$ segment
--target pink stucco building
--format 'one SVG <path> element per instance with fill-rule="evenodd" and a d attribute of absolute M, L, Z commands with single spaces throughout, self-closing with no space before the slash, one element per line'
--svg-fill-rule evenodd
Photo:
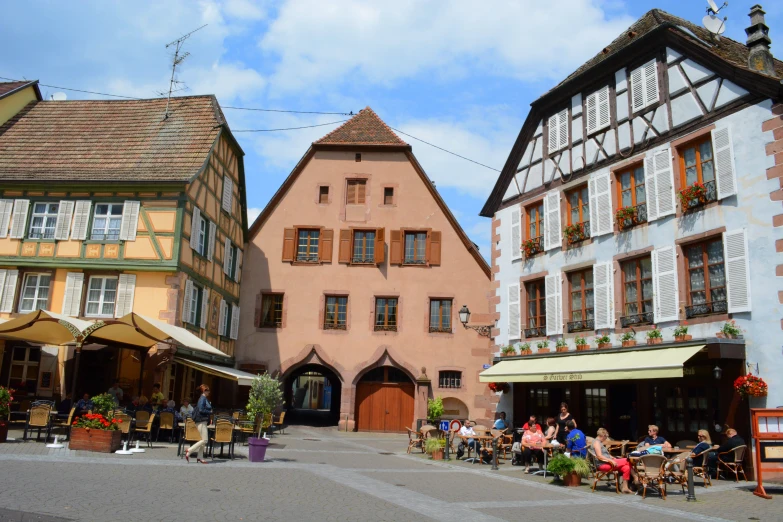
<path fill-rule="evenodd" d="M 462 326 L 456 313 L 463 304 L 472 311 L 471 324 L 491 324 L 496 317 L 490 313 L 490 268 L 457 222 L 412 153 L 412 147 L 402 140 L 368 107 L 340 127 L 312 144 L 250 229 L 244 266 L 240 329 L 236 359 L 242 369 L 280 372 L 285 388 L 286 404 L 294 416 L 318 410 L 321 416 L 347 430 L 400 431 L 426 416 L 427 398 L 444 397 L 447 417 L 491 418 L 495 406 L 485 384 L 478 383 L 478 374 L 490 358 L 490 339 Z"/>

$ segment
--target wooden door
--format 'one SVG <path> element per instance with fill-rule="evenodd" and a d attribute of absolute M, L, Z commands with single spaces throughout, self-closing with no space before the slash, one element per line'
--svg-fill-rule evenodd
<path fill-rule="evenodd" d="M 356 412 L 357 418 L 356 422 L 357 430 L 363 431 L 402 432 L 413 423 L 414 409 L 414 386 L 410 384 L 373 383 L 358 383 L 356 392 L 357 402 Z"/>
<path fill-rule="evenodd" d="M 357 430 L 364 431 L 384 431 L 384 426 L 385 407 L 384 403 L 382 383 L 358 383 L 356 391 L 356 422 Z"/>
<path fill-rule="evenodd" d="M 404 432 L 407 427 L 412 427 L 414 415 L 414 385 L 410 384 L 398 384 L 387 387 L 386 406 L 386 410 L 390 413 L 386 414 L 385 431 L 390 432 Z"/>

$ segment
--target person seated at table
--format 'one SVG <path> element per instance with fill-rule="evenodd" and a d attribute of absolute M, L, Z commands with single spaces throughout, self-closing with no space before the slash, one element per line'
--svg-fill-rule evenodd
<path fill-rule="evenodd" d="M 128 413 L 133 414 L 138 409 L 139 405 L 139 397 L 137 396 L 133 396 L 131 401 L 127 407 L 125 409 Z"/>
<path fill-rule="evenodd" d="M 718 457 L 719 454 L 728 452 L 740 446 L 746 445 L 744 439 L 740 437 L 735 429 L 729 428 L 726 432 L 727 440 L 716 450 L 709 455 L 708 460 L 708 465 L 711 474 L 715 474 L 717 471 Z M 722 458 L 726 461 L 726 455 Z M 732 457 L 730 461 L 734 461 Z"/>
<path fill-rule="evenodd" d="M 139 398 L 138 405 L 135 411 L 145 411 L 149 413 L 153 413 L 153 409 L 146 396 L 142 396 Z"/>
<path fill-rule="evenodd" d="M 89 394 L 85 393 L 82 399 L 79 400 L 76 405 L 76 413 L 83 414 L 93 409 L 93 403 L 90 399 Z"/>
<path fill-rule="evenodd" d="M 659 435 L 659 429 L 657 425 L 648 425 L 648 436 L 644 440 L 642 444 L 645 447 L 656 445 L 662 446 L 662 448 L 671 448 L 671 445 L 666 439 Z"/>
<path fill-rule="evenodd" d="M 193 411 L 193 407 L 190 403 L 189 399 L 185 398 L 182 403 L 180 410 L 180 414 L 183 419 L 188 417 L 192 417 Z"/>
<path fill-rule="evenodd" d="M 621 492 L 625 494 L 633 494 L 628 484 L 631 479 L 631 466 L 628 460 L 624 458 L 613 458 L 604 444 L 609 435 L 608 431 L 604 428 L 598 428 L 596 436 L 593 442 L 593 451 L 597 459 L 600 463 L 597 469 L 600 471 L 610 471 L 614 469 L 622 478 Z"/>
<path fill-rule="evenodd" d="M 464 438 L 463 438 L 457 449 L 457 459 L 461 459 L 464 454 L 466 446 L 473 449 L 478 456 L 479 444 L 474 438 L 468 438 L 466 443 Z M 470 421 L 466 419 L 459 432 L 460 437 L 472 437 L 477 435 L 474 431 Z"/>
<path fill-rule="evenodd" d="M 699 441 L 697 445 L 691 450 L 691 459 L 702 453 L 712 448 L 712 444 L 710 436 L 707 430 L 702 429 L 698 431 L 697 437 Z"/>
<path fill-rule="evenodd" d="M 545 438 L 548 443 L 551 443 L 555 438 L 556 433 L 557 429 L 556 422 L 553 416 L 546 419 L 546 430 L 544 433 Z"/>
<path fill-rule="evenodd" d="M 534 415 L 530 415 L 529 418 L 528 422 L 525 423 L 521 428 L 525 431 L 530 430 L 533 425 L 537 426 L 538 430 L 538 431 L 542 431 L 540 426 L 536 421 L 536 416 Z"/>
<path fill-rule="evenodd" d="M 504 412 L 500 412 L 499 417 L 500 418 L 496 419 L 493 425 L 493 429 L 500 430 L 504 430 L 508 428 L 508 423 L 506 420 L 506 413 Z"/>
<path fill-rule="evenodd" d="M 118 380 L 114 380 L 112 387 L 108 389 L 107 393 L 113 396 L 115 405 L 119 405 L 123 398 L 124 393 L 122 389 Z"/>
<path fill-rule="evenodd" d="M 543 447 L 547 442 L 538 424 L 533 423 L 531 427 L 524 433 L 521 441 L 523 448 L 523 462 L 525 466 L 525 473 L 529 473 L 531 464 L 534 459 L 538 462 L 539 468 L 543 462 Z"/>
<path fill-rule="evenodd" d="M 69 415 L 71 409 L 73 404 L 70 393 L 67 393 L 65 399 L 61 400 L 58 406 L 57 411 L 58 415 L 65 416 Z"/>
<path fill-rule="evenodd" d="M 586 438 L 583 432 L 576 427 L 576 423 L 573 421 L 568 421 L 566 424 L 567 437 L 566 438 L 566 448 L 572 458 L 575 457 L 586 457 L 587 451 L 587 445 Z"/>

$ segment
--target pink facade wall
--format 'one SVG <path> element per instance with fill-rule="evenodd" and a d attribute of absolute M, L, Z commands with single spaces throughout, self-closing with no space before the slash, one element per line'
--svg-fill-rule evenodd
<path fill-rule="evenodd" d="M 492 418 L 494 399 L 477 379 L 483 364 L 491 362 L 490 340 L 462 327 L 456 312 L 465 303 L 472 312 L 471 324 L 489 324 L 494 317 L 489 311 L 490 278 L 478 261 L 473 257 L 404 152 L 362 152 L 362 162 L 355 161 L 356 151 L 331 151 L 317 150 L 254 236 L 248 238 L 242 284 L 240 332 L 235 356 L 239 365 L 262 364 L 273 373 L 279 370 L 284 377 L 307 362 L 328 366 L 341 379 L 340 427 L 354 429 L 355 385 L 366 371 L 379 365 L 392 365 L 402 369 L 416 382 L 415 417 L 426 417 L 426 397 L 438 396 L 455 398 L 467 405 L 471 419 Z M 404 228 L 424 228 L 442 232 L 442 265 L 433 267 L 389 266 L 390 230 Z M 282 261 L 284 228 L 313 225 L 335 230 L 331 263 L 304 266 Z M 338 262 L 340 230 L 352 227 L 385 227 L 385 261 L 378 266 L 350 266 Z M 261 292 L 285 292 L 283 328 L 256 328 L 255 321 Z M 330 292 L 349 295 L 347 330 L 343 331 L 322 330 L 324 295 Z M 375 296 L 399 297 L 398 332 L 374 332 Z M 452 333 L 429 333 L 429 297 L 453 298 Z M 366 204 L 361 208 L 345 208 L 346 179 L 367 178 Z M 442 370 L 462 371 L 462 389 L 438 389 L 438 372 Z M 329 185 L 329 203 L 318 204 L 318 185 Z M 393 205 L 384 205 L 384 187 L 395 187 Z"/>

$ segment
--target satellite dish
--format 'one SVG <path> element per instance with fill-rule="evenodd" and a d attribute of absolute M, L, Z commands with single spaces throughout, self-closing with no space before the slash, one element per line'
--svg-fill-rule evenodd
<path fill-rule="evenodd" d="M 68 98 L 67 97 L 66 93 L 62 92 L 56 92 L 51 95 L 51 99 L 54 101 L 64 101 Z"/>
<path fill-rule="evenodd" d="M 720 10 L 719 9 L 713 0 L 707 0 L 710 7 L 714 13 L 716 13 Z"/>
<path fill-rule="evenodd" d="M 719 35 L 724 33 L 726 28 L 725 24 L 726 18 L 722 20 L 714 15 L 706 15 L 703 19 L 703 24 L 706 29 L 715 35 Z"/>

